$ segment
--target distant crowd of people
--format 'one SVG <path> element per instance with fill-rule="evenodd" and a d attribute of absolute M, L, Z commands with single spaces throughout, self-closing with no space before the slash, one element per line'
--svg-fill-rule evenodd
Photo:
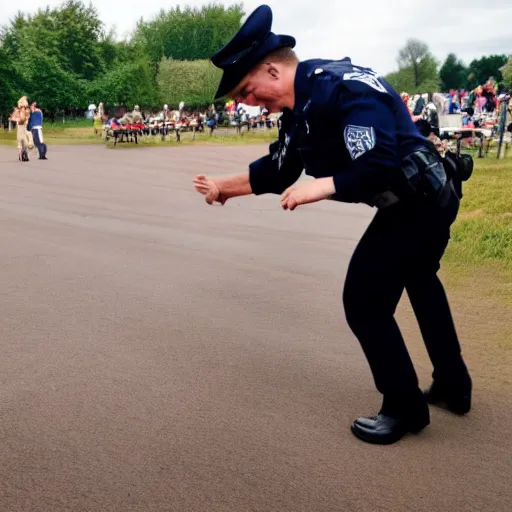
<path fill-rule="evenodd" d="M 431 93 L 411 95 L 402 91 L 401 96 L 410 113 L 413 120 L 422 134 L 434 142 L 441 151 L 447 144 L 441 142 L 440 116 L 460 114 L 460 128 L 476 129 L 486 128 L 493 133 L 497 131 L 499 115 L 502 108 L 507 109 L 506 131 L 512 132 L 511 111 L 512 106 L 509 92 L 502 86 L 498 87 L 493 77 L 490 77 L 486 83 L 471 90 L 451 90 L 447 93 Z"/>
<path fill-rule="evenodd" d="M 509 94 L 509 93 L 503 85 L 498 86 L 493 77 L 490 77 L 484 85 L 480 85 L 471 90 L 467 90 L 463 89 L 459 90 L 452 89 L 447 93 L 433 93 L 430 98 L 434 103 L 437 111 L 439 115 L 455 114 L 469 111 L 472 114 L 493 113 L 498 111 L 500 107 L 500 100 Z M 418 115 L 425 106 L 428 94 L 410 96 L 406 91 L 401 94 L 408 107 L 414 115 Z"/>
<path fill-rule="evenodd" d="M 96 133 L 123 132 L 135 131 L 143 135 L 153 135 L 160 134 L 164 136 L 171 132 L 176 132 L 178 139 L 181 131 L 193 130 L 195 132 L 202 132 L 208 128 L 211 133 L 220 126 L 231 126 L 241 129 L 242 125 L 250 128 L 271 128 L 277 126 L 277 116 L 271 116 L 266 108 L 250 107 L 229 100 L 223 107 L 212 105 L 204 112 L 196 111 L 186 111 L 184 102 L 180 103 L 178 109 L 172 111 L 166 103 L 159 112 L 142 111 L 137 104 L 132 111 L 113 113 L 107 113 L 101 101 L 97 107 L 93 104 L 89 105 L 90 116 L 93 121 Z"/>
<path fill-rule="evenodd" d="M 201 132 L 208 128 L 211 135 L 218 126 L 226 126 L 254 128 L 271 128 L 279 125 L 279 116 L 273 116 L 263 107 L 251 107 L 229 100 L 223 107 L 212 105 L 204 112 L 187 112 L 182 101 L 177 110 L 171 110 L 166 104 L 160 112 L 143 112 L 137 104 L 133 111 L 115 115 L 106 113 L 102 101 L 99 106 L 89 105 L 88 117 L 93 120 L 95 131 L 104 135 L 110 132 L 137 132 L 141 135 L 166 135 L 170 132 L 176 132 L 177 140 L 180 140 L 180 132 L 190 130 Z M 451 90 L 447 93 L 430 93 L 410 95 L 402 91 L 401 96 L 420 132 L 440 146 L 439 117 L 443 115 L 460 114 L 462 127 L 471 128 L 480 128 L 484 125 L 492 128 L 496 123 L 500 109 L 504 106 L 510 111 L 507 126 L 508 131 L 512 131 L 510 94 L 502 86 L 498 86 L 492 76 L 486 83 L 471 90 Z M 43 123 L 44 117 L 36 102 L 29 103 L 27 96 L 22 96 L 9 117 L 9 122 L 15 124 L 17 131 L 18 155 L 20 161 L 24 162 L 29 161 L 29 151 L 36 146 L 41 160 L 47 160 L 47 147 L 43 139 Z"/>
<path fill-rule="evenodd" d="M 484 85 L 478 85 L 475 89 L 468 91 L 464 90 L 450 90 L 447 96 L 446 109 L 445 113 L 452 114 L 461 112 L 465 112 L 472 109 L 475 114 L 488 113 L 493 113 L 499 110 L 500 102 L 500 98 L 509 93 L 504 86 L 496 84 L 494 77 L 490 77 Z"/>

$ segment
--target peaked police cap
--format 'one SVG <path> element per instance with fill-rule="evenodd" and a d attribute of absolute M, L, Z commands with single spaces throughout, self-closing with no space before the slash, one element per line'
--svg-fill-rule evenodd
<path fill-rule="evenodd" d="M 268 54 L 283 47 L 293 48 L 297 42 L 292 36 L 274 34 L 271 30 L 273 17 L 271 9 L 268 5 L 262 5 L 253 11 L 242 26 L 229 42 L 211 57 L 211 62 L 217 67 L 224 71 L 214 99 L 221 98 L 234 89 L 253 68 Z"/>

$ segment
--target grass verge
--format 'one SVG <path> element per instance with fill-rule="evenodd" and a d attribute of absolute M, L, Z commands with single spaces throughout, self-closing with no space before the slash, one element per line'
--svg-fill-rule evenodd
<path fill-rule="evenodd" d="M 488 282 L 494 275 L 495 285 L 486 292 L 489 296 L 493 295 L 512 306 L 512 158 L 501 159 L 475 159 L 475 171 L 471 179 L 464 184 L 464 196 L 461 202 L 461 210 L 452 230 L 452 239 L 448 247 L 444 260 L 454 285 L 458 282 L 464 282 L 482 274 Z"/>
<path fill-rule="evenodd" d="M 475 158 L 475 171 L 471 179 L 465 183 L 459 216 L 452 228 L 452 238 L 442 262 L 441 276 L 448 293 L 465 358 L 473 375 L 476 389 L 484 388 L 499 393 L 509 393 L 512 389 L 512 287 L 512 158 L 497 160 L 495 156 L 483 159 Z M 413 354 L 425 371 L 430 373 L 430 366 L 410 304 L 405 297 L 398 317 L 407 338 L 411 337 Z"/>
<path fill-rule="evenodd" d="M 177 142 L 174 133 L 169 134 L 163 142 L 160 136 L 147 136 L 137 144 L 133 143 L 119 143 L 115 149 L 124 149 L 138 147 L 161 147 L 198 144 L 227 145 L 239 145 L 257 143 L 269 143 L 275 140 L 277 136 L 277 129 L 265 130 L 258 129 L 247 132 L 245 128 L 239 136 L 234 128 L 218 128 L 211 137 L 208 133 L 197 133 L 194 141 L 192 132 L 185 132 L 181 134 L 181 143 Z M 43 130 L 45 141 L 50 145 L 72 145 L 105 144 L 109 148 L 114 148 L 114 142 L 112 138 L 107 142 L 99 136 L 94 134 L 93 126 L 88 120 L 65 123 L 45 124 Z M 16 146 L 16 131 L 0 131 L 0 145 Z"/>
<path fill-rule="evenodd" d="M 49 145 L 77 145 L 100 144 L 105 143 L 102 139 L 94 134 L 92 126 L 88 125 L 84 126 L 83 122 L 63 124 L 61 123 L 49 124 L 44 124 L 43 132 L 44 142 Z M 13 146 L 14 148 L 17 144 L 16 137 L 16 131 L 15 129 L 10 132 L 4 130 L 0 130 L 0 145 Z"/>
<path fill-rule="evenodd" d="M 248 132 L 244 130 L 239 136 L 233 128 L 221 128 L 216 130 L 211 137 L 208 133 L 196 133 L 195 138 L 191 132 L 185 132 L 181 134 L 181 140 L 178 144 L 174 133 L 167 135 L 165 140 L 161 140 L 161 136 L 154 136 L 144 137 L 137 146 L 135 143 L 122 143 L 117 145 L 116 149 L 139 147 L 158 147 L 188 145 L 241 145 L 259 143 L 270 143 L 277 139 L 277 130 L 252 130 Z M 107 144 L 109 148 L 114 148 L 114 142 L 111 138 Z"/>

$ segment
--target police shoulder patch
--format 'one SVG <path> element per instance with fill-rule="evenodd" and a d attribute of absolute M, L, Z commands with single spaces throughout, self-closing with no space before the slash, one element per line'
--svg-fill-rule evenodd
<path fill-rule="evenodd" d="M 378 75 L 374 72 L 369 70 L 355 70 L 351 72 L 344 73 L 343 78 L 345 80 L 353 80 L 361 82 L 371 87 L 379 92 L 383 93 L 387 93 L 387 91 L 383 85 L 378 79 Z"/>
<path fill-rule="evenodd" d="M 347 125 L 344 130 L 344 138 L 347 149 L 352 159 L 355 160 L 375 147 L 376 140 L 374 127 L 368 127 L 352 125 Z"/>

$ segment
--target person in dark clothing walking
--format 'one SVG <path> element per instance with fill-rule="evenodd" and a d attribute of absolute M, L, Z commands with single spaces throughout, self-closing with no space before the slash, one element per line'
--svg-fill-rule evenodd
<path fill-rule="evenodd" d="M 46 154 L 47 150 L 47 147 L 43 140 L 43 135 L 42 131 L 43 123 L 43 114 L 41 110 L 37 107 L 37 103 L 33 102 L 31 105 L 31 113 L 29 125 L 28 127 L 32 134 L 34 142 L 34 144 L 37 148 L 39 153 L 39 160 L 47 160 Z"/>

